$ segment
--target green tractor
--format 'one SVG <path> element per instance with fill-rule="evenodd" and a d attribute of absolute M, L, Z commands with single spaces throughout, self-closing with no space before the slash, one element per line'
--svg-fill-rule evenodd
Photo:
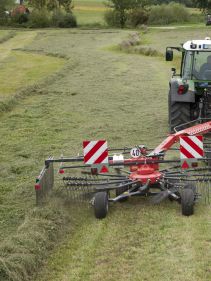
<path fill-rule="evenodd" d="M 168 99 L 169 115 L 169 124 L 170 132 L 173 132 L 178 129 L 182 129 L 186 123 L 197 119 L 204 120 L 211 119 L 211 42 L 210 38 L 206 38 L 203 40 L 192 40 L 185 43 L 180 47 L 166 47 L 166 61 L 173 61 L 173 50 L 176 50 L 182 53 L 182 57 L 180 70 L 180 74 L 176 74 L 176 69 L 172 67 L 172 77 L 169 83 L 169 95 Z"/>

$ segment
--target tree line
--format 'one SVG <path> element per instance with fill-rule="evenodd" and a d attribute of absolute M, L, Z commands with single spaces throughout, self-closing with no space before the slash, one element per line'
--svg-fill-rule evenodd
<path fill-rule="evenodd" d="M 105 15 L 106 23 L 111 26 L 118 26 L 123 28 L 127 25 L 136 26 L 147 22 L 153 12 L 158 14 L 156 17 L 155 22 L 157 22 L 159 18 L 159 8 L 163 9 L 167 6 L 166 13 L 172 15 L 172 11 L 167 10 L 174 9 L 173 16 L 177 13 L 179 21 L 186 21 L 184 17 L 188 17 L 185 14 L 183 18 L 181 18 L 179 12 L 185 9 L 182 5 L 190 7 L 195 7 L 199 8 L 206 13 L 211 12 L 211 0 L 135 0 L 105 0 L 104 4 L 110 8 Z M 12 0 L 0 0 L 0 18 L 4 15 L 4 11 L 12 11 L 17 4 L 24 4 L 29 7 L 31 12 L 30 15 L 17 15 L 17 19 L 13 17 L 9 21 L 16 21 L 21 24 L 27 22 L 32 21 L 31 26 L 36 26 L 40 24 L 38 21 L 51 20 L 53 21 L 53 25 L 60 26 L 76 26 L 76 19 L 72 13 L 73 7 L 73 0 L 18 0 L 20 1 Z M 50 23 L 42 23 L 43 26 L 49 26 Z M 74 4 L 78 1 L 74 0 Z"/>
<path fill-rule="evenodd" d="M 26 1 L 20 0 L 19 3 L 20 4 L 26 4 L 26 5 L 36 9 L 40 10 L 45 8 L 50 11 L 59 8 L 64 8 L 66 12 L 71 12 L 72 8 L 73 8 L 72 1 L 73 0 L 30 0 Z M 13 0 L 0 0 L 0 11 L 4 11 L 13 8 L 17 2 L 18 1 Z"/>
<path fill-rule="evenodd" d="M 127 7 L 142 7 L 142 8 L 146 6 L 160 4 L 167 4 L 171 2 L 177 2 L 186 6 L 191 7 L 196 7 L 206 12 L 211 10 L 211 0 L 173 0 L 175 1 L 169 0 L 107 0 L 107 5 L 118 7 L 117 9 L 122 9 L 120 8 L 124 6 L 127 10 Z M 73 7 L 72 2 L 72 0 L 20 0 L 19 2 L 20 4 L 25 3 L 30 6 L 34 8 L 39 9 L 47 8 L 48 10 L 52 10 L 57 8 L 59 7 L 63 7 L 66 11 L 70 11 Z M 0 11 L 3 11 L 14 6 L 17 1 L 13 0 L 1 0 L 0 3 Z M 74 1 L 77 2 L 77 0 Z"/>

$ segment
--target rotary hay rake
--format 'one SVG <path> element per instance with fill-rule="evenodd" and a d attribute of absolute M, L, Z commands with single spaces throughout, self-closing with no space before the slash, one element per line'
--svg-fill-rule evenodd
<path fill-rule="evenodd" d="M 154 149 L 149 149 L 142 145 L 131 148 L 107 149 L 107 142 L 102 140 L 98 141 L 84 141 L 83 156 L 79 156 L 72 158 L 59 157 L 60 159 L 49 158 L 45 161 L 45 165 L 39 176 L 37 177 L 35 187 L 37 204 L 44 202 L 47 195 L 53 188 L 54 184 L 54 168 L 53 164 L 60 163 L 58 170 L 63 183 L 59 190 L 65 191 L 73 201 L 88 201 L 94 208 L 95 217 L 99 219 L 105 218 L 108 212 L 108 208 L 110 203 L 126 201 L 130 197 L 136 196 L 151 197 L 151 202 L 157 204 L 167 198 L 172 201 L 176 201 L 181 204 L 182 215 L 189 216 L 194 213 L 194 206 L 200 197 L 203 197 L 205 202 L 209 203 L 211 175 L 211 148 L 209 151 L 209 139 L 207 135 L 211 131 L 211 120 L 176 132 L 170 135 L 159 145 Z M 172 146 L 180 142 L 180 148 Z M 175 159 L 176 154 L 180 153 L 180 158 Z M 202 135 L 207 136 L 202 143 Z M 169 159 L 165 159 L 168 150 Z"/>

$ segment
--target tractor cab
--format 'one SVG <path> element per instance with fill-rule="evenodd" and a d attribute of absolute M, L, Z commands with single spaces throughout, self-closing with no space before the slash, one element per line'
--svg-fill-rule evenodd
<path fill-rule="evenodd" d="M 170 85 L 169 94 L 169 121 L 170 131 L 173 132 L 174 128 L 184 123 L 187 123 L 199 118 L 211 118 L 211 39 L 208 37 L 203 40 L 191 40 L 186 42 L 180 47 L 166 47 L 166 61 L 173 61 L 173 50 L 181 51 L 182 55 L 180 70 L 179 74 L 176 73 L 176 69 L 172 67 L 173 74 L 169 84 Z"/>
<path fill-rule="evenodd" d="M 167 47 L 166 50 L 166 61 L 172 61 L 173 59 L 173 49 L 175 49 L 182 52 L 182 58 L 181 67 L 180 72 L 181 70 L 180 76 L 187 80 L 197 80 L 206 81 L 210 80 L 211 82 L 211 42 L 210 38 L 205 39 L 207 40 L 194 40 L 185 42 L 182 47 Z"/>

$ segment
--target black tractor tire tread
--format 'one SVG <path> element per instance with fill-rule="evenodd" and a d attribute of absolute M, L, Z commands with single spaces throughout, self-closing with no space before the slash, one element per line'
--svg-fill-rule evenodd
<path fill-rule="evenodd" d="M 190 112 L 190 105 L 189 103 L 177 102 L 169 102 L 169 123 L 170 131 L 173 132 L 174 132 L 174 128 L 177 126 L 191 121 Z"/>
<path fill-rule="evenodd" d="M 99 219 L 101 219 L 105 218 L 108 212 L 108 193 L 103 191 L 102 192 L 98 192 L 95 194 L 94 203 L 94 209 L 95 217 Z"/>
<path fill-rule="evenodd" d="M 194 192 L 192 188 L 184 188 L 181 192 L 181 200 L 182 214 L 185 216 L 189 216 L 193 215 L 194 211 Z"/>

